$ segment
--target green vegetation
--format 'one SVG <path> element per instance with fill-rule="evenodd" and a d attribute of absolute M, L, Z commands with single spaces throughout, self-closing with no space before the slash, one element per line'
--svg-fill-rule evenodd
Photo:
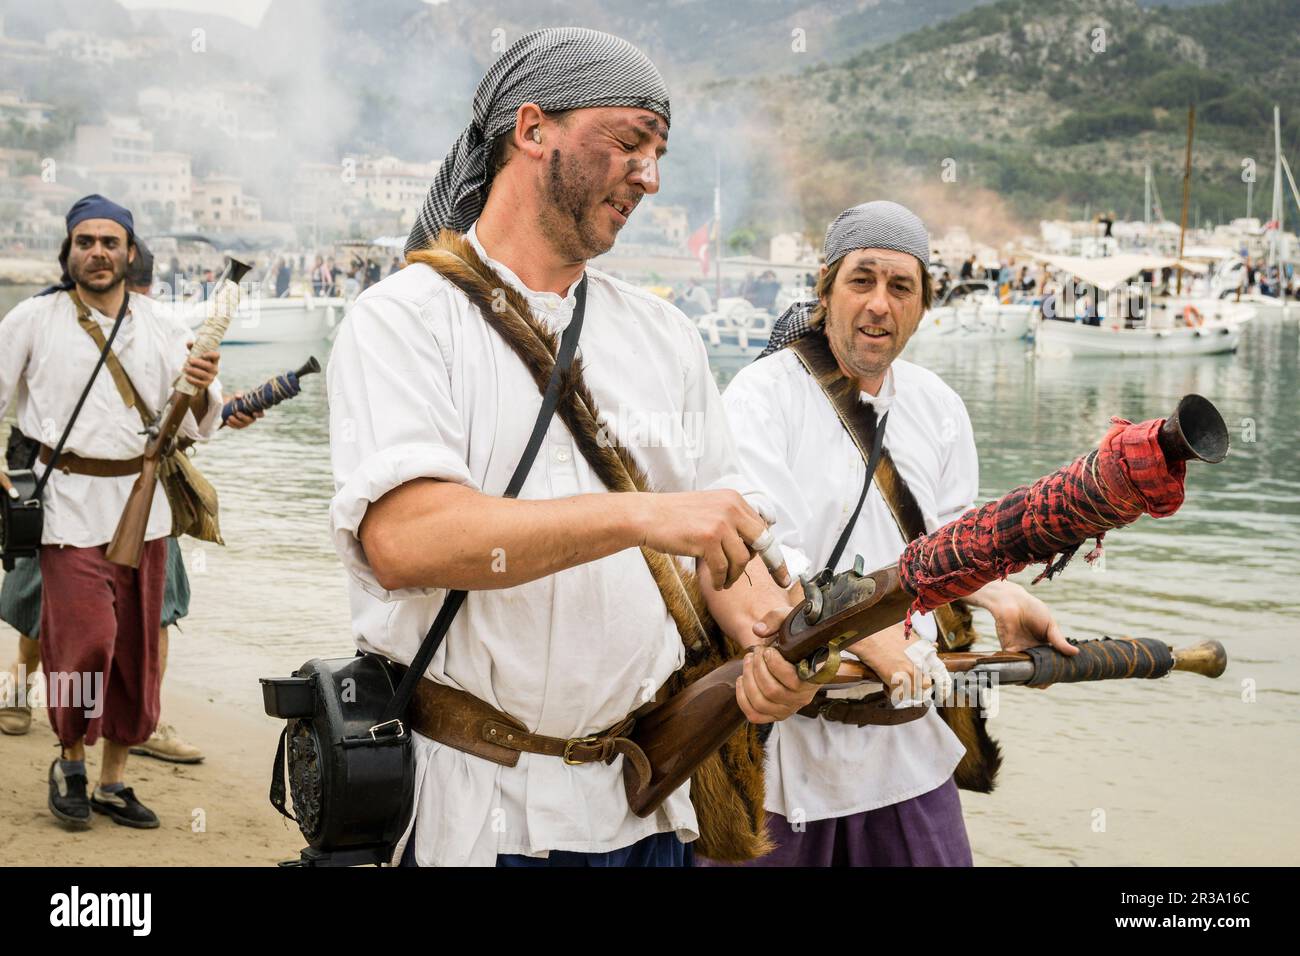
<path fill-rule="evenodd" d="M 890 188 L 890 183 L 939 184 L 940 164 L 948 157 L 961 164 L 963 182 L 995 191 L 1027 221 L 1039 215 L 1113 208 L 1119 215 L 1142 216 L 1143 165 L 1153 165 L 1167 216 L 1177 217 L 1188 106 L 1195 103 L 1197 115 L 1192 201 L 1204 216 L 1232 218 L 1246 212 L 1242 162 L 1249 157 L 1257 162 L 1256 212 L 1272 172 L 1272 109 L 1281 105 L 1283 150 L 1293 157 L 1300 153 L 1300 0 L 1237 0 L 1189 7 L 1145 9 L 1132 0 L 1002 0 L 857 55 L 838 66 L 811 71 L 777 94 L 803 104 L 800 129 L 816 153 L 802 161 L 815 169 L 821 160 L 855 182 L 835 186 L 842 193 Z M 804 205 L 819 206 L 829 198 L 813 183 Z"/>
<path fill-rule="evenodd" d="M 1066 117 L 1056 126 L 1046 131 L 1042 138 L 1045 143 L 1056 146 L 1068 146 L 1072 144 L 1127 135 L 1155 128 L 1156 120 L 1151 110 L 1137 106 L 1121 105 L 1109 105 L 1091 110 L 1080 110 Z"/>

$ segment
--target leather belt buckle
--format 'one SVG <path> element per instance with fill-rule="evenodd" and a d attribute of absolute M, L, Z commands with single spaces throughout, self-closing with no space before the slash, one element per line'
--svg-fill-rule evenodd
<path fill-rule="evenodd" d="M 564 763 L 568 765 L 578 765 L 590 761 L 576 760 L 571 758 L 572 751 L 576 746 L 585 745 L 592 745 L 599 741 L 599 735 L 593 735 L 577 738 L 571 738 L 566 740 L 562 757 Z"/>
<path fill-rule="evenodd" d="M 401 737 L 405 733 L 405 729 L 400 719 L 395 718 L 369 728 L 369 734 L 373 740 L 377 742 L 378 738 L 376 732 L 388 727 L 392 725 L 396 725 L 396 729 L 393 735 L 397 737 Z"/>

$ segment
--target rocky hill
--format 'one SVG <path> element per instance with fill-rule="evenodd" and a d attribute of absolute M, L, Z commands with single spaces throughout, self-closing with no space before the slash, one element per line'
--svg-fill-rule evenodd
<path fill-rule="evenodd" d="M 1166 216 L 1177 219 L 1188 105 L 1197 104 L 1192 211 L 1220 221 L 1245 214 L 1244 159 L 1257 164 L 1254 211 L 1268 211 L 1272 155 L 1272 104 L 1283 108 L 1283 148 L 1296 163 L 1300 131 L 1300 0 L 1240 0 L 1185 9 L 1146 9 L 1130 0 L 1002 0 L 833 65 L 816 66 L 793 78 L 767 78 L 747 85 L 748 93 L 773 117 L 784 165 L 810 229 L 861 195 L 895 194 L 909 197 L 944 222 L 997 226 L 1049 215 L 1113 210 L 1122 216 L 1142 218 L 1144 164 L 1151 163 Z M 716 95 L 738 95 L 735 87 L 715 86 Z"/>

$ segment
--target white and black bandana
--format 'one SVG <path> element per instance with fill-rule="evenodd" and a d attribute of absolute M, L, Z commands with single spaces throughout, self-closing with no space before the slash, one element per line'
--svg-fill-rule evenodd
<path fill-rule="evenodd" d="M 632 44 L 609 34 L 582 28 L 552 28 L 527 33 L 502 54 L 478 86 L 473 103 L 473 120 L 457 139 L 445 157 L 405 245 L 406 253 L 428 246 L 444 227 L 464 233 L 482 212 L 490 186 L 489 156 L 493 139 L 514 127 L 517 109 L 529 101 L 550 112 L 609 105 L 649 109 L 671 123 L 668 92 L 663 79 L 651 61 Z"/>

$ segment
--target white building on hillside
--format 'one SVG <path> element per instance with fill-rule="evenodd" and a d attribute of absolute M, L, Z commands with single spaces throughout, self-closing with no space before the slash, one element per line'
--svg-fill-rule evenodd
<path fill-rule="evenodd" d="M 81 62 L 111 66 L 116 60 L 131 59 L 136 53 L 129 44 L 121 40 L 95 33 L 64 29 L 59 29 L 46 33 L 45 46 L 54 53 Z"/>
<path fill-rule="evenodd" d="M 144 128 L 139 117 L 110 115 L 102 125 L 78 124 L 74 132 L 74 163 L 86 166 L 105 164 L 142 164 L 148 162 L 154 151 L 154 140 L 152 132 Z"/>
<path fill-rule="evenodd" d="M 379 210 L 396 213 L 404 227 L 412 224 L 436 175 L 439 164 L 404 161 L 392 156 L 355 158 L 355 175 L 360 197 Z"/>

